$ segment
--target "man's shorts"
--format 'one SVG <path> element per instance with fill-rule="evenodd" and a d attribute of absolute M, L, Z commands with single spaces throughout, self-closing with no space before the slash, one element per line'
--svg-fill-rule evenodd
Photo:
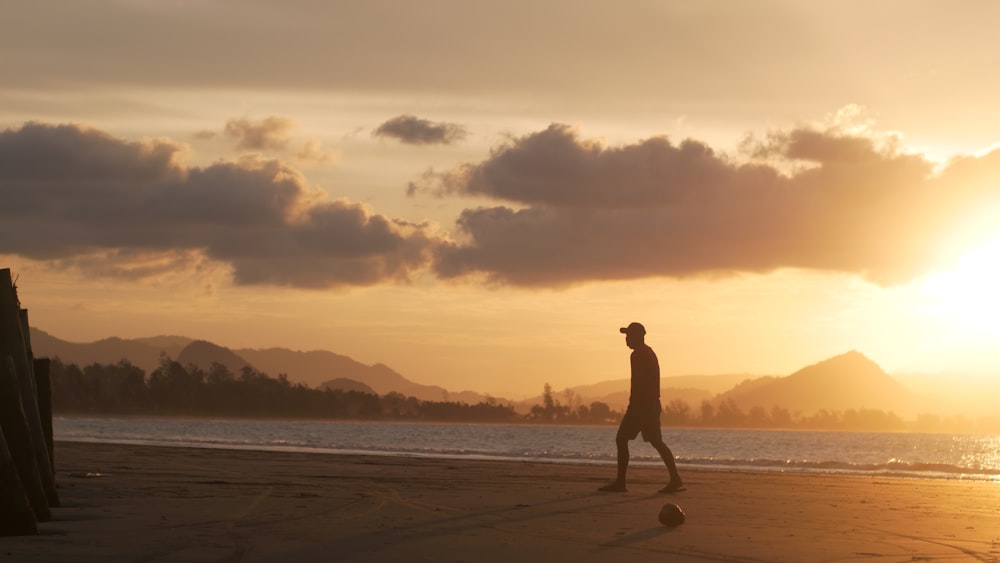
<path fill-rule="evenodd" d="M 644 442 L 657 441 L 662 441 L 660 422 L 661 405 L 657 402 L 648 404 L 629 404 L 619 426 L 618 435 L 630 440 L 635 439 L 641 432 Z"/>

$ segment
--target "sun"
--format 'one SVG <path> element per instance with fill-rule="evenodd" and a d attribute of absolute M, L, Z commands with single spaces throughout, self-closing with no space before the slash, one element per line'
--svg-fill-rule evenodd
<path fill-rule="evenodd" d="M 942 328 L 951 332 L 955 337 L 975 340 L 1000 337 L 1000 234 L 963 255 L 950 270 L 926 276 L 921 289 L 927 304 L 927 312 L 938 322 L 946 324 Z"/>

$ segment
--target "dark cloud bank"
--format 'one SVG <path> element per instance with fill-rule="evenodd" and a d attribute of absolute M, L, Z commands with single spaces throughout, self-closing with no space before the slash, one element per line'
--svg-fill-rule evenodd
<path fill-rule="evenodd" d="M 177 162 L 179 148 L 168 142 L 127 142 L 94 130 L 77 127 L 30 124 L 0 134 L 0 251 L 37 259 L 66 260 L 74 264 L 89 263 L 95 271 L 125 271 L 129 268 L 106 268 L 100 263 L 110 255 L 120 260 L 159 253 L 183 255 L 194 251 L 231 266 L 236 284 L 266 284 L 316 288 L 370 285 L 389 280 L 407 279 L 415 270 L 426 266 L 434 241 L 425 227 L 371 213 L 360 205 L 327 199 L 310 190 L 296 173 L 276 161 L 222 163 L 203 168 L 187 168 Z M 165 268 L 177 261 L 164 260 Z"/>
<path fill-rule="evenodd" d="M 777 162 L 783 165 L 735 163 L 693 139 L 674 144 L 664 138 L 653 138 L 631 145 L 610 148 L 581 138 L 568 126 L 552 125 L 546 130 L 520 138 L 494 150 L 489 159 L 411 184 L 410 193 L 485 195 L 511 204 L 465 210 L 457 221 L 463 240 L 440 249 L 433 268 L 445 279 L 479 272 L 496 282 L 528 286 L 560 286 L 582 281 L 665 276 L 679 277 L 736 272 L 766 272 L 785 267 L 854 273 L 884 285 L 903 282 L 954 257 L 939 243 L 968 218 L 1000 200 L 1000 150 L 979 158 L 958 158 L 936 175 L 930 162 L 861 136 L 802 128 L 745 142 L 750 162 Z"/>
<path fill-rule="evenodd" d="M 179 148 L 167 141 L 129 142 L 86 128 L 32 123 L 0 132 L 0 252 L 91 268 L 109 275 L 144 275 L 182 264 L 195 255 L 230 265 L 236 283 L 323 288 L 406 280 L 429 268 L 441 278 L 483 277 L 495 283 L 529 286 L 563 286 L 594 280 L 772 271 L 784 267 L 855 273 L 882 284 L 900 283 L 934 267 L 950 256 L 940 241 L 974 216 L 994 221 L 1000 194 L 1000 151 L 954 160 L 935 174 L 931 162 L 862 136 L 803 128 L 747 140 L 745 163 L 734 162 L 700 142 L 654 138 L 614 148 L 581 138 L 570 128 L 558 124 L 495 148 L 487 159 L 441 174 L 431 174 L 409 188 L 412 195 L 470 195 L 498 200 L 498 205 L 465 210 L 457 220 L 457 240 L 442 239 L 427 226 L 379 215 L 358 204 L 331 200 L 309 189 L 298 173 L 277 161 L 186 167 L 178 161 Z M 108 266 L 107 260 L 141 263 L 140 256 L 173 257 L 153 262 L 152 270 Z"/>

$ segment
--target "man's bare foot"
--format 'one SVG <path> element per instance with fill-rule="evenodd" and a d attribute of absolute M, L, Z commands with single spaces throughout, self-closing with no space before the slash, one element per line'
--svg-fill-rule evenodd
<path fill-rule="evenodd" d="M 624 482 L 621 482 L 616 480 L 606 485 L 599 488 L 598 491 L 607 492 L 627 492 L 627 490 Z"/>
<path fill-rule="evenodd" d="M 668 494 L 680 492 L 685 491 L 686 487 L 680 482 L 674 482 L 672 481 L 666 485 L 666 486 L 659 490 L 660 493 Z"/>

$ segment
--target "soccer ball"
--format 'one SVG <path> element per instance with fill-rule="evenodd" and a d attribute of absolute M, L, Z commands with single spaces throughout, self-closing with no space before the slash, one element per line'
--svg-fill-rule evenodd
<path fill-rule="evenodd" d="M 685 513 L 680 507 L 675 504 L 667 503 L 661 509 L 658 518 L 661 524 L 668 527 L 675 527 L 685 522 Z"/>

